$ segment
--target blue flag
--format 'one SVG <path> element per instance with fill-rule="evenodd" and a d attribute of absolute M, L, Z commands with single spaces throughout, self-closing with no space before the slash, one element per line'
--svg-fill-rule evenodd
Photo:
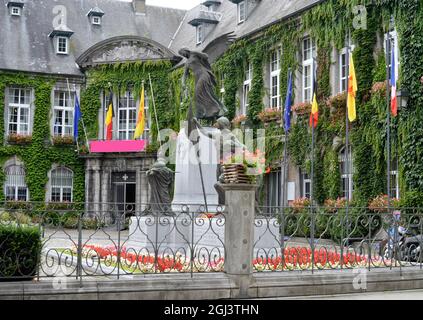
<path fill-rule="evenodd" d="M 289 72 L 288 86 L 285 104 L 284 119 L 284 124 L 285 132 L 287 132 L 290 130 L 291 124 L 291 115 L 292 95 L 292 71 Z"/>
<path fill-rule="evenodd" d="M 82 116 L 82 113 L 80 107 L 79 101 L 77 96 L 75 94 L 75 102 L 74 121 L 74 139 L 75 141 L 78 139 L 79 131 L 79 121 Z"/>

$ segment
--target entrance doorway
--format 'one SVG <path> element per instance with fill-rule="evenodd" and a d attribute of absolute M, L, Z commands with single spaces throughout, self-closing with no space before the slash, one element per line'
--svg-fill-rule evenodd
<path fill-rule="evenodd" d="M 136 198 L 136 176 L 135 172 L 124 172 L 122 173 L 112 173 L 112 186 L 114 198 L 114 202 L 116 205 L 116 209 L 122 216 L 122 214 L 126 217 L 132 216 L 135 212 Z"/>

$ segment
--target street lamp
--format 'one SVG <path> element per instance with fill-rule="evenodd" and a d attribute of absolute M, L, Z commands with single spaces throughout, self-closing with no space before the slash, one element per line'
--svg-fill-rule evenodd
<path fill-rule="evenodd" d="M 399 107 L 404 109 L 407 107 L 408 103 L 409 95 L 410 97 L 408 90 L 406 89 L 402 89 L 398 91 L 397 92 L 397 98 L 399 105 Z"/>

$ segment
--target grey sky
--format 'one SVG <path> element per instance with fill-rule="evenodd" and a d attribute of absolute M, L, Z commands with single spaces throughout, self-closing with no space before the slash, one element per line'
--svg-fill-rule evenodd
<path fill-rule="evenodd" d="M 147 0 L 147 4 L 150 5 L 160 6 L 167 7 L 183 9 L 191 9 L 197 5 L 202 1 L 200 0 Z"/>

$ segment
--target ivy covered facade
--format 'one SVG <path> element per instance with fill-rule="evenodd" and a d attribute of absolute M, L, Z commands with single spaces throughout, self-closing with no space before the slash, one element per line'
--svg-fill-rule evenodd
<path fill-rule="evenodd" d="M 407 107 L 401 109 L 391 125 L 392 195 L 410 206 L 423 205 L 423 163 L 420 158 L 423 153 L 423 103 L 421 78 L 423 74 L 423 2 L 419 0 L 300 0 L 295 5 L 281 1 L 207 1 L 209 8 L 200 5 L 189 12 L 145 6 L 145 1 L 72 1 L 64 3 L 66 19 L 56 21 L 53 12 L 57 2 L 45 1 L 43 5 L 24 2 L 20 16 L 11 16 L 7 0 L 0 10 L 5 36 L 0 47 L 0 112 L 5 116 L 0 128 L 2 170 L 0 176 L 3 186 L 2 199 L 64 202 L 68 201 L 100 203 L 122 201 L 145 203 L 149 197 L 145 172 L 154 161 L 157 147 L 157 127 L 179 131 L 180 121 L 186 118 L 187 102 L 182 99 L 180 58 L 176 53 L 183 47 L 208 53 L 218 80 L 217 90 L 228 110 L 228 117 L 236 127 L 266 129 L 267 164 L 270 169 L 262 189 L 262 201 L 270 205 L 281 205 L 281 165 L 286 138 L 282 129 L 280 113 L 284 106 L 289 70 L 294 73 L 294 92 L 293 121 L 288 141 L 289 169 L 289 200 L 309 196 L 312 180 L 314 198 L 319 204 L 345 196 L 347 187 L 356 205 L 367 205 L 370 200 L 387 191 L 386 115 L 387 111 L 385 37 L 389 36 L 398 53 L 398 87 L 411 93 Z M 150 143 L 141 153 L 88 153 L 86 140 L 105 140 L 105 111 L 110 102 L 109 95 L 113 91 L 115 140 L 131 140 L 139 107 L 139 92 L 143 84 L 146 89 L 148 123 L 143 138 Z M 350 158 L 345 149 L 345 97 L 348 53 L 352 50 L 358 82 L 357 109 L 358 120 L 350 127 L 353 170 L 346 169 L 345 160 Z M 316 147 L 311 151 L 311 135 L 308 120 L 315 65 L 317 69 L 319 123 L 316 132 Z M 72 140 L 75 97 L 80 100 L 85 130 L 80 122 L 78 146 Z M 132 198 L 115 197 L 123 184 Z M 31 19 L 43 20 L 42 27 L 32 25 Z M 92 15 L 100 17 L 100 25 L 93 25 Z M 153 92 L 157 121 L 152 118 Z M 314 160 L 314 177 L 310 176 L 312 153 Z M 12 30 L 22 30 L 16 40 Z"/>

